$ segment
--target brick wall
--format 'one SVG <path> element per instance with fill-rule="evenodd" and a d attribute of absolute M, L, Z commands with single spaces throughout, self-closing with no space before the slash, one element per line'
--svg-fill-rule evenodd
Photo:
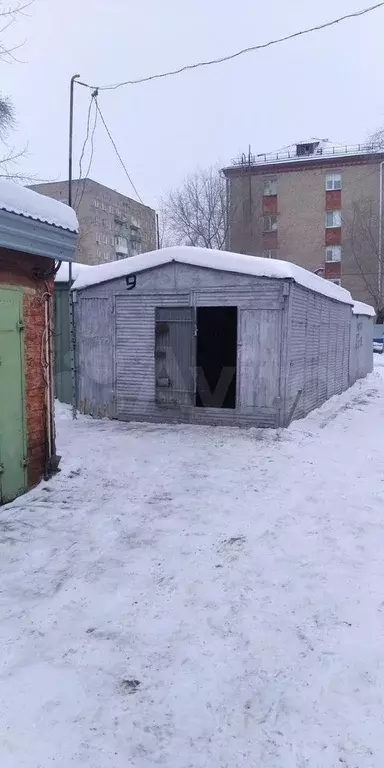
<path fill-rule="evenodd" d="M 263 225 L 262 214 L 271 203 L 262 201 L 264 177 L 277 179 L 277 211 L 278 219 L 277 242 L 277 258 L 285 259 L 312 271 L 325 264 L 325 249 L 327 245 L 342 245 L 341 261 L 342 285 L 353 293 L 354 299 L 376 305 L 378 294 L 378 282 L 379 262 L 378 254 L 380 163 L 384 158 L 384 152 L 358 158 L 345 157 L 325 160 L 321 163 L 311 160 L 296 163 L 256 166 L 251 169 L 233 166 L 225 171 L 228 180 L 229 198 L 229 234 L 226 249 L 260 256 L 265 248 L 275 249 L 275 244 L 263 244 Z M 325 229 L 325 210 L 341 210 L 342 228 Z M 326 177 L 327 173 L 340 173 L 342 178 L 342 190 L 326 191 Z M 362 213 L 362 223 L 356 222 L 356 205 Z"/>
<path fill-rule="evenodd" d="M 28 473 L 28 487 L 32 486 L 39 482 L 44 473 L 46 446 L 45 383 L 42 362 L 42 348 L 45 325 L 45 309 L 44 294 L 48 292 L 53 295 L 53 280 L 48 276 L 54 266 L 51 259 L 0 249 L 0 285 L 8 285 L 17 286 L 24 289 L 23 307 L 24 323 L 24 362 Z"/>

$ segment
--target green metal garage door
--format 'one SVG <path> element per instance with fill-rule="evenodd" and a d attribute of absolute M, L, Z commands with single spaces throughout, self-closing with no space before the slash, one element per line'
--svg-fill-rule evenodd
<path fill-rule="evenodd" d="M 23 336 L 22 331 L 22 303 L 23 295 L 21 291 L 10 289 L 0 289 L 0 502 L 4 503 L 11 500 L 27 489 L 27 480 L 25 463 L 26 451 L 26 440 L 24 410 Z"/>

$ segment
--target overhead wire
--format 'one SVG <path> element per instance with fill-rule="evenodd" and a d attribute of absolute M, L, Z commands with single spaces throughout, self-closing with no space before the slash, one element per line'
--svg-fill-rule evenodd
<path fill-rule="evenodd" d="M 134 85 L 178 75 L 185 72 L 226 62 L 249 53 L 268 48 L 297 38 L 309 34 L 331 27 L 347 20 L 361 17 L 378 9 L 384 6 L 384 0 L 373 5 L 357 11 L 349 13 L 332 20 L 271 40 L 265 43 L 249 46 L 233 53 L 209 60 L 186 65 L 176 69 L 132 80 L 128 80 L 109 85 L 98 86 L 98 90 L 114 90 L 129 85 Z M 95 86 L 77 80 L 79 85 L 89 88 L 95 88 Z"/>
<path fill-rule="evenodd" d="M 93 162 L 94 152 L 94 141 L 98 114 L 97 107 L 95 110 L 95 115 L 91 131 L 91 120 L 92 108 L 94 104 L 97 106 L 97 89 L 92 92 L 87 117 L 87 124 L 86 135 L 79 161 L 79 181 L 83 178 L 83 181 L 82 189 L 78 197 L 79 187 L 77 189 L 74 208 L 77 211 L 82 201 L 85 191 L 86 181 L 89 176 Z M 90 141 L 91 148 L 89 160 L 86 172 L 85 171 L 84 179 L 82 173 L 82 166 L 88 141 Z"/>
<path fill-rule="evenodd" d="M 91 115 L 93 103 L 93 96 L 91 96 L 88 108 L 87 116 L 86 133 L 85 137 L 81 151 L 79 161 L 79 181 L 82 177 L 82 165 L 86 150 L 90 134 Z M 76 193 L 76 198 L 74 208 L 77 209 L 78 187 Z"/>
<path fill-rule="evenodd" d="M 98 102 L 97 95 L 95 98 L 96 108 L 98 113 L 117 156 L 130 183 L 136 195 L 140 202 L 144 205 L 143 201 L 131 177 L 123 160 L 115 142 L 109 129 Z"/>

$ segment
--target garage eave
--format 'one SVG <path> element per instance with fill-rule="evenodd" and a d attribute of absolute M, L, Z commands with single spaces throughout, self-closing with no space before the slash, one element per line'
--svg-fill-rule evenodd
<path fill-rule="evenodd" d="M 30 254 L 68 262 L 74 261 L 77 242 L 77 234 L 65 229 L 0 209 L 0 247 Z"/>

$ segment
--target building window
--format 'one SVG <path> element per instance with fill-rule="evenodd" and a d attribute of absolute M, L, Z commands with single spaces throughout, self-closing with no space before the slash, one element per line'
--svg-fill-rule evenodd
<path fill-rule="evenodd" d="M 330 246 L 326 248 L 326 262 L 340 262 L 341 260 L 341 246 Z"/>
<path fill-rule="evenodd" d="M 326 214 L 325 220 L 325 224 L 326 228 L 330 228 L 341 227 L 341 212 L 339 211 L 327 211 Z"/>
<path fill-rule="evenodd" d="M 264 180 L 264 187 L 263 192 L 264 196 L 273 196 L 277 195 L 277 179 L 268 179 Z"/>
<path fill-rule="evenodd" d="M 107 235 L 103 235 L 102 240 L 102 241 L 104 244 L 108 244 L 109 240 L 108 236 Z"/>
<path fill-rule="evenodd" d="M 268 215 L 263 217 L 263 230 L 264 232 L 268 232 L 277 231 L 277 216 L 275 215 Z"/>
<path fill-rule="evenodd" d="M 95 235 L 95 239 L 96 243 L 100 244 L 101 242 L 101 237 L 99 233 L 96 233 Z"/>
<path fill-rule="evenodd" d="M 100 217 L 98 216 L 96 216 L 95 219 L 95 223 L 96 225 L 100 225 L 101 223 Z"/>
<path fill-rule="evenodd" d="M 130 237 L 131 251 L 132 255 L 136 255 L 141 253 L 141 238 L 140 229 L 138 226 L 131 224 L 130 229 Z"/>
<path fill-rule="evenodd" d="M 97 199 L 95 199 L 94 202 L 94 206 L 95 208 L 99 208 L 100 206 L 100 201 Z"/>
<path fill-rule="evenodd" d="M 272 259 L 276 258 L 277 253 L 278 252 L 274 249 L 263 250 L 263 257 L 265 258 Z"/>
<path fill-rule="evenodd" d="M 107 207 L 105 202 L 103 201 L 102 200 L 101 207 L 103 211 L 106 211 L 107 209 Z"/>
<path fill-rule="evenodd" d="M 329 281 L 339 286 L 341 286 L 341 279 L 339 278 L 330 278 Z"/>
<path fill-rule="evenodd" d="M 342 190 L 342 185 L 341 174 L 327 174 L 326 177 L 326 191 Z"/>

